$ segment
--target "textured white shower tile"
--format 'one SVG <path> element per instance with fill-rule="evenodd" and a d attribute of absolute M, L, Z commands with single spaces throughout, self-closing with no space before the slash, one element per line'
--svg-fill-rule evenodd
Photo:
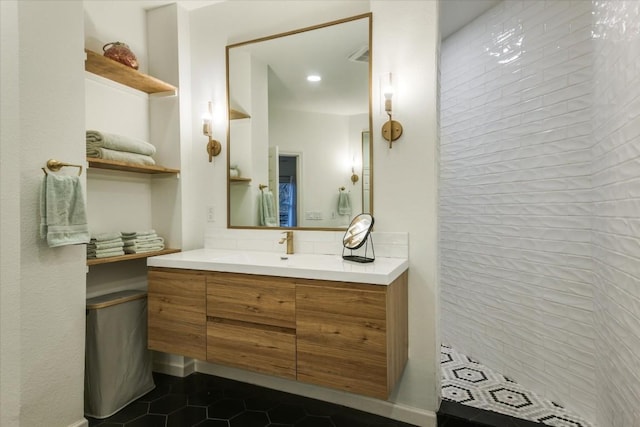
<path fill-rule="evenodd" d="M 464 115 L 458 113 L 449 115 L 446 129 L 442 129 L 441 222 L 441 288 L 452 287 L 458 291 L 443 300 L 443 310 L 468 323 L 443 330 L 444 338 L 453 330 L 459 340 L 472 336 L 473 349 L 496 364 L 520 373 L 539 370 L 548 357 L 558 357 L 565 366 L 573 351 L 583 368 L 593 350 L 581 312 L 591 313 L 588 302 L 592 295 L 589 259 L 591 183 L 588 177 L 591 170 L 590 106 L 585 104 L 591 96 L 590 69 L 591 64 L 590 35 L 577 29 L 584 26 L 590 11 L 590 3 L 570 4 L 551 2 L 506 2 L 486 16 L 487 26 L 497 31 L 492 36 L 481 29 L 457 33 L 458 48 L 449 48 L 446 39 L 441 50 L 449 56 L 474 50 L 474 46 L 487 46 L 488 52 L 499 52 L 500 48 L 514 49 L 512 42 L 522 34 L 522 54 L 517 64 L 500 63 L 487 56 L 474 54 L 443 64 L 441 73 L 446 76 L 449 68 L 484 63 L 488 81 L 465 77 L 466 87 L 456 92 L 457 103 L 468 105 Z M 524 348 L 546 349 L 540 342 L 551 338 L 573 344 L 559 353 L 529 352 L 536 355 L 514 363 L 514 354 Z M 544 381 L 532 381 L 544 391 L 559 388 L 569 393 L 571 386 L 553 383 L 546 373 Z M 473 93 L 475 86 L 495 93 L 465 98 L 465 91 Z M 500 41 L 499 36 L 510 31 L 507 22 L 519 24 L 516 32 Z M 545 326 L 545 314 L 553 317 L 558 326 Z M 509 356 L 493 353 L 509 346 L 514 349 Z M 492 326 L 499 328 L 499 340 L 491 340 Z M 521 123 L 497 119 L 521 117 Z M 568 314 L 558 309 L 564 304 L 569 304 Z M 519 10 L 518 15 L 505 15 L 507 10 Z M 496 303 L 515 308 L 502 310 Z M 443 83 L 443 93 L 448 93 L 447 84 Z M 460 291 L 471 297 L 461 299 Z M 498 71 L 503 79 L 495 78 Z"/>

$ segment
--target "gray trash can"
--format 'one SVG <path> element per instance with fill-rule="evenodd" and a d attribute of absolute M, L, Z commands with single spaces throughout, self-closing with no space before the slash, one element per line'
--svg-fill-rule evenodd
<path fill-rule="evenodd" d="M 147 347 L 147 299 L 145 291 L 123 291 L 87 299 L 86 324 L 86 334 L 84 412 L 87 416 L 99 419 L 109 417 L 136 399 L 154 389 L 151 354 Z"/>

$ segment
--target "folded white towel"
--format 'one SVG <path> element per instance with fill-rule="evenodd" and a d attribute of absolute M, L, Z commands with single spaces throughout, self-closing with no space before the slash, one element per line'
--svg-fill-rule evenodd
<path fill-rule="evenodd" d="M 40 199 L 40 213 L 41 217 L 40 228 L 40 237 L 46 239 L 49 247 L 56 247 L 68 245 L 89 243 L 90 239 L 87 222 L 86 206 L 80 178 L 76 176 L 56 175 L 50 173 L 45 176 L 42 185 Z"/>
<path fill-rule="evenodd" d="M 148 165 L 155 165 L 155 160 L 151 156 L 135 153 L 113 150 L 105 148 L 96 148 L 91 151 L 87 150 L 87 156 L 90 157 L 116 161 L 133 164 Z"/>
<path fill-rule="evenodd" d="M 100 250 L 90 249 L 87 250 L 87 258 L 91 259 L 94 258 L 104 258 L 117 256 L 121 256 L 125 254 L 124 250 L 121 248 L 113 248 L 111 249 Z"/>
<path fill-rule="evenodd" d="M 90 244 L 91 248 L 98 250 L 110 249 L 117 248 L 121 248 L 124 246 L 124 242 L 121 238 L 119 241 L 114 241 L 109 243 L 103 242 L 96 243 L 94 244 Z"/>
<path fill-rule="evenodd" d="M 140 154 L 148 156 L 153 156 L 157 149 L 151 144 L 145 141 L 136 138 L 94 130 L 86 130 L 86 136 L 87 156 L 92 157 L 97 157 L 95 149 L 100 148 L 104 148 L 112 150 L 121 151 Z"/>
<path fill-rule="evenodd" d="M 130 240 L 126 240 L 124 241 L 124 245 L 125 247 L 130 246 L 137 246 L 141 247 L 148 246 L 154 246 L 160 244 L 164 244 L 164 239 L 160 237 L 157 237 L 153 239 L 137 240 L 139 239 Z"/>
<path fill-rule="evenodd" d="M 99 233 L 91 235 L 91 241 L 97 241 L 95 242 L 102 241 L 111 241 L 115 239 L 120 239 L 121 237 L 121 233 L 119 232 L 106 232 L 104 233 Z"/>
<path fill-rule="evenodd" d="M 139 253 L 145 253 L 163 250 L 164 246 L 162 244 L 158 246 L 146 248 L 140 248 L 126 247 L 124 248 L 124 252 L 128 254 Z"/>
<path fill-rule="evenodd" d="M 156 235 L 156 231 L 153 229 L 149 229 L 147 230 L 135 231 L 131 231 L 121 232 L 122 237 L 124 238 L 139 237 L 151 235 Z"/>
<path fill-rule="evenodd" d="M 95 257 L 99 259 L 101 258 L 105 258 L 119 256 L 125 255 L 125 252 L 121 249 L 119 250 L 110 251 L 104 252 L 96 252 L 96 256 Z"/>
<path fill-rule="evenodd" d="M 153 234 L 155 235 L 141 236 L 137 237 L 133 239 L 126 239 L 127 241 L 131 241 L 142 242 L 155 240 L 160 238 L 157 234 Z"/>

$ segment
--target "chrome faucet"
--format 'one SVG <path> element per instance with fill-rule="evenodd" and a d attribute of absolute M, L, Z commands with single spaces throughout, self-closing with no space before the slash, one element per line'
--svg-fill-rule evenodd
<path fill-rule="evenodd" d="M 282 234 L 286 236 L 284 237 L 279 240 L 279 244 L 287 243 L 286 252 L 286 254 L 294 254 L 294 250 L 293 231 L 287 231 L 282 233 Z"/>

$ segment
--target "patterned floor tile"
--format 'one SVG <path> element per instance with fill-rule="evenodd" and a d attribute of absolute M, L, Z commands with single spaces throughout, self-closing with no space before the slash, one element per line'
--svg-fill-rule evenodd
<path fill-rule="evenodd" d="M 557 427 L 593 427 L 590 423 L 557 404 L 541 398 L 510 379 L 492 370 L 463 354 L 459 353 L 449 346 L 443 345 L 441 349 L 442 389 L 442 399 L 469 406 L 547 425 Z"/>

